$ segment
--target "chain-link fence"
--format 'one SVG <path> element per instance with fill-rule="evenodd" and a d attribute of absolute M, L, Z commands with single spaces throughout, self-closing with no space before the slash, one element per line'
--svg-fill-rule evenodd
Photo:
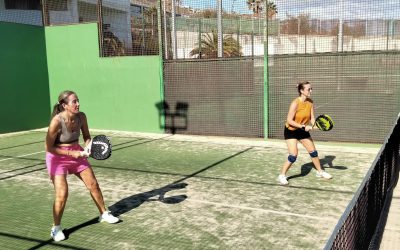
<path fill-rule="evenodd" d="M 0 0 L 0 21 L 50 26 L 94 22 L 99 24 L 99 44 L 101 56 L 157 55 L 161 52 L 164 59 L 164 75 L 165 93 L 173 92 L 177 100 L 186 98 L 188 80 L 193 85 L 209 86 L 202 91 L 193 89 L 200 98 L 208 99 L 212 88 L 219 89 L 218 84 L 224 84 L 227 93 L 245 91 L 237 94 L 245 96 L 247 90 L 228 85 L 223 76 L 227 72 L 246 72 L 251 69 L 253 74 L 243 74 L 237 83 L 247 85 L 251 81 L 256 85 L 263 83 L 264 87 L 258 95 L 264 98 L 263 102 L 257 100 L 259 114 L 254 116 L 267 118 L 250 120 L 260 122 L 269 121 L 252 127 L 268 127 L 268 137 L 282 138 L 281 128 L 291 97 L 297 94 L 293 90 L 297 80 L 310 80 L 316 87 L 314 97 L 317 105 L 327 102 L 323 98 L 333 99 L 341 97 L 340 102 L 331 104 L 329 112 L 334 115 L 342 132 L 335 136 L 315 135 L 322 140 L 349 140 L 379 142 L 391 122 L 390 117 L 399 110 L 399 94 L 398 59 L 400 48 L 400 1 L 312 0 L 308 1 L 282 0 L 269 1 L 257 0 L 240 1 L 230 0 L 67 0 Z M 365 134 L 350 137 L 354 127 L 350 119 L 361 111 L 364 115 L 362 124 L 368 124 L 367 130 L 378 125 L 375 121 L 382 121 L 379 128 Z M 241 68 L 244 64 L 233 60 L 254 59 L 253 67 Z M 377 104 L 367 110 L 365 100 L 375 100 Z M 188 60 L 191 64 L 169 65 L 180 60 Z M 238 109 L 231 109 L 229 116 L 234 117 Z M 344 116 L 343 110 L 351 110 L 350 117 Z M 366 113 L 379 119 L 372 120 L 367 118 Z M 204 85 L 203 76 L 212 84 Z M 216 134 L 216 131 L 205 131 L 204 134 Z M 222 128 L 218 128 L 218 134 L 224 135 Z M 200 64 L 200 61 L 209 61 L 214 63 Z M 212 67 L 222 71 L 217 75 Z M 226 94 L 214 98 L 229 98 Z M 254 135 L 260 136 L 258 128 Z M 175 86 L 173 91 L 167 88 Z"/>
<path fill-rule="evenodd" d="M 377 4 L 373 1 L 363 1 L 362 6 L 350 0 L 332 1 L 309 1 L 305 2 L 287 1 L 254 1 L 214 0 L 197 2 L 191 1 L 171 1 L 165 0 L 163 9 L 164 17 L 164 28 L 163 33 L 166 59 L 202 59 L 222 57 L 258 56 L 266 54 L 265 45 L 268 35 L 268 54 L 304 54 L 396 50 L 400 50 L 400 15 L 389 11 L 390 3 Z M 383 14 L 378 15 L 373 11 L 378 11 Z M 358 11 L 359 7 L 366 12 Z"/>
<path fill-rule="evenodd" d="M 100 37 L 99 41 L 101 50 L 101 56 L 123 56 L 146 55 L 159 55 L 158 22 L 158 17 L 157 0 L 138 1 L 122 0 L 39 0 L 30 2 L 25 0 L 16 0 L 13 4 L 9 4 L 7 0 L 0 0 L 5 2 L 4 9 L 0 4 L 0 21 L 10 21 L 20 23 L 49 26 L 60 25 L 83 23 L 98 23 Z"/>
<path fill-rule="evenodd" d="M 202 59 L 224 57 L 258 56 L 266 54 L 265 44 L 268 36 L 268 51 L 269 55 L 280 54 L 304 54 L 342 52 L 400 50 L 400 18 L 394 2 L 380 3 L 373 1 L 364 1 L 358 4 L 353 0 L 323 1 L 316 0 L 304 2 L 292 1 L 266 1 L 260 0 L 246 1 L 224 0 L 193 1 L 187 0 L 28 0 L 0 0 L 0 21 L 13 22 L 37 25 L 60 25 L 90 22 L 97 22 L 102 36 L 102 56 L 155 55 L 159 54 L 159 39 L 163 42 L 164 59 Z M 159 37 L 159 21 L 162 32 Z"/>

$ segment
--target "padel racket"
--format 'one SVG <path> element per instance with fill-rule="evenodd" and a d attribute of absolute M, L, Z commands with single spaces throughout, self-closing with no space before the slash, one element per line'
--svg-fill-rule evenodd
<path fill-rule="evenodd" d="M 323 114 L 317 117 L 313 126 L 313 127 L 316 126 L 322 131 L 328 131 L 332 129 L 334 124 L 334 123 L 332 119 L 329 115 Z"/>
<path fill-rule="evenodd" d="M 103 160 L 107 159 L 111 156 L 112 150 L 112 146 L 110 141 L 108 137 L 104 135 L 96 135 L 91 141 L 85 148 L 85 152 L 87 152 L 87 156 L 88 155 L 94 159 L 99 160 Z M 89 152 L 88 148 L 89 149 L 91 150 Z"/>

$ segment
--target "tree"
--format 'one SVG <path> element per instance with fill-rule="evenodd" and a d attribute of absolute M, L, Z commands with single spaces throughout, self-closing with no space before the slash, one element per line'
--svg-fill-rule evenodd
<path fill-rule="evenodd" d="M 281 33 L 288 34 L 306 35 L 311 33 L 310 16 L 307 14 L 301 14 L 297 16 L 289 16 L 289 19 L 285 20 L 285 21 L 281 27 Z"/>
<path fill-rule="evenodd" d="M 146 22 L 146 24 L 150 23 L 151 27 L 151 34 L 154 36 L 158 28 L 157 25 L 157 9 L 155 6 L 151 6 L 153 7 L 148 8 L 144 11 L 143 16 L 145 18 Z"/>
<path fill-rule="evenodd" d="M 277 7 L 273 1 L 267 1 L 267 14 L 266 12 L 268 19 L 272 19 L 274 15 L 275 16 L 278 13 L 277 8 Z"/>
<path fill-rule="evenodd" d="M 141 16 L 137 17 L 133 16 L 131 18 L 132 46 L 129 50 L 131 55 L 156 55 L 159 53 L 158 32 L 158 8 L 154 5 L 155 6 L 142 7 L 143 12 Z"/>
<path fill-rule="evenodd" d="M 206 18 L 217 18 L 218 15 L 217 10 L 217 9 L 208 8 L 198 12 L 192 16 L 195 16 L 193 17 Z M 236 13 L 227 13 L 226 11 L 222 10 L 222 18 L 232 19 L 241 17 L 240 16 L 240 15 Z"/>
<path fill-rule="evenodd" d="M 190 52 L 190 56 L 195 56 L 198 58 L 218 58 L 218 36 L 217 32 L 213 30 L 211 34 L 209 33 L 202 34 L 202 38 L 200 44 L 197 43 L 195 48 Z M 235 57 L 242 56 L 241 47 L 238 41 L 230 35 L 225 35 L 223 39 L 223 57 Z"/>
<path fill-rule="evenodd" d="M 182 0 L 164 0 L 166 4 L 166 9 L 168 12 L 172 12 L 172 1 L 175 1 L 175 4 L 176 10 L 180 10 L 179 9 L 178 7 L 182 5 Z"/>
<path fill-rule="evenodd" d="M 114 33 L 106 29 L 103 33 L 103 56 L 109 57 L 112 56 L 124 56 L 125 54 L 125 49 L 123 44 L 119 39 L 118 37 L 114 35 Z"/>
<path fill-rule="evenodd" d="M 266 10 L 267 8 L 266 15 L 269 20 L 270 19 L 275 15 L 278 13 L 276 4 L 272 1 L 266 0 L 247 0 L 247 4 L 249 9 L 252 10 L 255 16 L 260 16 L 260 14 L 264 8 L 266 3 Z"/>
<path fill-rule="evenodd" d="M 199 16 L 205 18 L 217 18 L 217 10 L 215 9 L 206 9 L 199 13 Z"/>
<path fill-rule="evenodd" d="M 263 4 L 264 0 L 247 0 L 247 4 L 249 9 L 255 14 L 253 15 L 257 15 L 258 16 L 261 12 L 263 8 Z"/>

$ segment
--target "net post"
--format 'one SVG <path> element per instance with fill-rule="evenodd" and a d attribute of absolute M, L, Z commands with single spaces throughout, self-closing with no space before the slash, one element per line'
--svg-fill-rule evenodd
<path fill-rule="evenodd" d="M 218 56 L 219 58 L 223 57 L 223 33 L 222 28 L 223 30 L 222 23 L 222 0 L 217 0 L 217 21 L 218 42 Z"/>
<path fill-rule="evenodd" d="M 176 25 L 176 5 L 175 0 L 172 0 L 171 3 L 171 16 L 172 14 L 171 21 L 171 29 L 172 47 L 173 59 L 177 59 L 177 42 Z"/>
<path fill-rule="evenodd" d="M 202 57 L 201 45 L 201 41 L 202 25 L 202 20 L 200 16 L 198 19 L 198 27 L 199 25 L 198 32 L 198 38 L 199 54 L 199 59 L 203 58 Z"/>
<path fill-rule="evenodd" d="M 42 8 L 42 23 L 44 27 L 47 26 L 49 26 L 50 22 L 50 18 L 49 13 L 47 0 L 41 0 Z"/>
<path fill-rule="evenodd" d="M 161 102 L 165 102 L 164 81 L 164 71 L 163 67 L 164 63 L 163 55 L 163 50 L 165 50 L 165 60 L 169 59 L 167 58 L 168 55 L 166 51 L 166 44 L 164 44 L 164 48 L 162 42 L 163 38 L 162 25 L 162 12 L 161 10 L 163 9 L 164 12 L 163 17 L 165 21 L 165 0 L 163 1 L 164 3 L 164 8 L 162 8 L 162 4 L 162 0 L 157 0 L 157 12 L 158 30 L 159 52 L 159 62 L 160 60 L 159 67 L 160 89 L 160 96 Z M 165 134 L 165 115 L 161 115 L 160 120 L 160 124 L 164 131 L 163 131 Z M 166 26 L 164 26 L 164 36 L 166 33 Z"/>
<path fill-rule="evenodd" d="M 97 15 L 98 31 L 99 49 L 99 53 L 102 58 L 104 56 L 103 45 L 103 40 L 104 42 L 103 35 L 103 22 L 102 15 L 103 17 L 102 10 L 102 0 L 97 0 Z"/>
<path fill-rule="evenodd" d="M 264 113 L 263 111 L 264 123 L 264 139 L 268 139 L 268 133 L 269 125 L 268 127 L 269 119 L 269 111 L 268 113 L 269 105 L 268 106 L 269 98 L 269 88 L 268 75 L 269 77 L 268 70 L 268 44 L 269 26 L 268 28 L 269 23 L 268 19 L 268 15 L 266 14 L 264 18 L 265 27 L 264 32 L 265 30 L 264 51 L 264 55 L 263 76 L 263 87 L 264 91 L 263 96 L 263 105 Z"/>

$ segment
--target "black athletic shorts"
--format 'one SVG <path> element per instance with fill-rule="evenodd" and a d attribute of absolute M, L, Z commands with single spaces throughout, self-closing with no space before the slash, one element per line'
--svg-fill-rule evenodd
<path fill-rule="evenodd" d="M 285 126 L 284 132 L 284 136 L 285 140 L 290 139 L 295 139 L 299 140 L 312 137 L 311 136 L 310 133 L 305 131 L 306 130 L 298 129 L 294 130 L 290 130 Z"/>

